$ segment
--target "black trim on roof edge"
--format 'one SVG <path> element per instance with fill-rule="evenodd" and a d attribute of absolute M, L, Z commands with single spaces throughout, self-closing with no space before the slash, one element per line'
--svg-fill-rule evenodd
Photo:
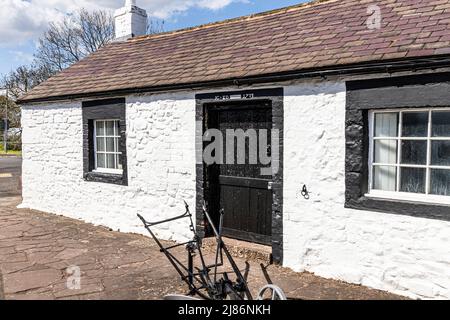
<path fill-rule="evenodd" d="M 18 99 L 17 104 L 26 104 L 88 98 L 102 98 L 120 95 L 170 91 L 185 89 L 194 89 L 208 87 L 212 88 L 230 86 L 248 85 L 292 80 L 296 79 L 333 76 L 346 75 L 365 75 L 377 73 L 390 73 L 406 71 L 416 72 L 420 70 L 432 69 L 450 67 L 450 55 L 436 55 L 423 57 L 405 58 L 381 61 L 375 61 L 337 66 L 334 68 L 326 67 L 306 69 L 301 70 L 260 75 L 241 78 L 237 78 L 180 84 L 121 89 L 106 91 L 66 95 L 32 99 Z"/>

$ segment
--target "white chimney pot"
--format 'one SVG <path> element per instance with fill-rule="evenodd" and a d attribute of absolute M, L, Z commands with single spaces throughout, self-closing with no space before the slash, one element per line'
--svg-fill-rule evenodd
<path fill-rule="evenodd" d="M 115 26 L 116 40 L 125 40 L 133 37 L 145 35 L 147 31 L 148 18 L 147 13 L 144 9 L 139 8 L 136 4 L 136 0 L 126 0 L 125 6 L 115 11 Z"/>

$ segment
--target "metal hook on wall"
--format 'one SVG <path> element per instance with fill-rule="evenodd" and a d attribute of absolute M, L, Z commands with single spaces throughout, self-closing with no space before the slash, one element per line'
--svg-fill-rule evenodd
<path fill-rule="evenodd" d="M 301 194 L 302 195 L 304 199 L 309 200 L 310 198 L 310 193 L 306 185 L 303 185 L 302 189 Z"/>

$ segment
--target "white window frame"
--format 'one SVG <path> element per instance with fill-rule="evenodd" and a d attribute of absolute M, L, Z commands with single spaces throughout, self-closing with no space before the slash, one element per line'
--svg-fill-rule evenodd
<path fill-rule="evenodd" d="M 116 132 L 116 127 L 114 124 L 114 131 L 113 136 L 106 136 L 106 122 L 112 122 L 112 121 L 120 123 L 120 119 L 99 119 L 94 121 L 94 168 L 93 172 L 97 173 L 116 174 L 123 174 L 123 169 L 98 168 L 97 159 L 97 153 L 106 154 L 110 154 L 122 156 L 122 152 L 120 150 L 119 146 L 116 146 L 116 137 L 120 142 L 121 137 L 120 132 Z M 106 147 L 106 138 L 114 138 L 114 149 L 119 151 L 117 152 L 97 151 L 97 122 L 104 122 L 104 129 L 105 131 L 104 136 L 99 137 L 105 139 L 105 149 Z M 116 157 L 114 157 L 115 161 L 116 162 Z M 115 167 L 117 165 L 115 162 Z M 106 163 L 106 157 L 105 160 Z M 120 130 L 120 125 L 119 128 Z"/>
<path fill-rule="evenodd" d="M 369 110 L 369 167 L 368 192 L 365 196 L 371 198 L 378 198 L 396 200 L 410 201 L 440 204 L 450 204 L 450 196 L 433 195 L 429 194 L 431 181 L 430 172 L 433 169 L 446 169 L 450 170 L 450 166 L 435 166 L 431 165 L 431 141 L 450 141 L 450 137 L 432 137 L 432 112 L 445 111 L 450 111 L 450 108 L 403 108 L 401 109 L 391 109 Z M 397 185 L 396 190 L 400 190 L 400 168 L 404 167 L 411 168 L 422 168 L 426 169 L 425 194 L 420 194 L 397 191 L 386 191 L 373 189 L 373 169 L 374 165 L 390 167 L 397 167 L 397 173 L 396 181 Z M 402 125 L 403 113 L 408 112 L 425 112 L 429 113 L 427 137 L 402 137 Z M 427 141 L 427 158 L 426 165 L 401 165 L 401 149 L 403 140 Z M 398 128 L 398 135 L 396 138 L 390 137 L 374 137 L 375 113 L 399 113 Z M 374 140 L 397 140 L 397 160 L 396 164 L 374 163 Z"/>

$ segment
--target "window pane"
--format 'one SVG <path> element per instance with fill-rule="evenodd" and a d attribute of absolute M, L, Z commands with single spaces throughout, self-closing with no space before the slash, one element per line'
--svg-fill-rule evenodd
<path fill-rule="evenodd" d="M 121 154 L 117 154 L 115 155 L 116 157 L 116 162 L 118 165 L 118 169 L 122 170 L 123 169 L 122 164 L 122 158 Z"/>
<path fill-rule="evenodd" d="M 96 121 L 96 132 L 97 136 L 103 136 L 105 132 L 104 129 L 104 121 Z"/>
<path fill-rule="evenodd" d="M 373 188 L 377 190 L 390 191 L 396 191 L 396 175 L 397 171 L 396 167 L 378 166 L 374 166 L 373 179 Z"/>
<path fill-rule="evenodd" d="M 105 165 L 105 154 L 97 154 L 97 168 L 103 168 L 107 167 Z"/>
<path fill-rule="evenodd" d="M 114 138 L 114 145 L 115 149 L 114 147 L 115 151 L 114 149 L 115 152 L 119 152 L 120 145 L 120 141 L 119 138 Z"/>
<path fill-rule="evenodd" d="M 431 184 L 430 193 L 435 195 L 439 195 L 450 196 L 450 170 L 431 170 Z"/>
<path fill-rule="evenodd" d="M 107 121 L 106 124 L 106 135 L 109 136 L 114 136 L 114 130 L 115 122 L 113 121 Z"/>
<path fill-rule="evenodd" d="M 97 138 L 96 141 L 97 144 L 96 145 L 97 149 L 95 150 L 98 151 L 104 152 L 105 150 L 105 142 L 104 138 Z"/>
<path fill-rule="evenodd" d="M 407 140 L 402 142 L 402 150 L 401 163 L 403 164 L 426 165 L 427 157 L 427 141 L 413 141 Z"/>
<path fill-rule="evenodd" d="M 106 154 L 106 160 L 107 168 L 110 169 L 116 169 L 115 162 L 115 155 L 113 154 Z"/>
<path fill-rule="evenodd" d="M 432 113 L 432 136 L 435 137 L 450 137 L 450 112 L 448 111 L 438 111 Z"/>
<path fill-rule="evenodd" d="M 376 140 L 374 144 L 374 162 L 376 163 L 395 164 L 397 163 L 397 140 Z"/>
<path fill-rule="evenodd" d="M 431 161 L 432 165 L 437 165 L 450 166 L 450 141 L 432 141 L 432 150 Z"/>
<path fill-rule="evenodd" d="M 402 137 L 428 137 L 428 124 L 429 112 L 403 112 L 402 129 Z"/>
<path fill-rule="evenodd" d="M 116 121 L 114 122 L 115 126 L 115 136 L 120 136 L 119 121 Z"/>
<path fill-rule="evenodd" d="M 398 113 L 375 113 L 375 137 L 398 137 Z"/>
<path fill-rule="evenodd" d="M 114 138 L 106 138 L 106 151 L 109 152 L 114 152 Z"/>
<path fill-rule="evenodd" d="M 418 168 L 401 168 L 400 191 L 404 192 L 415 193 L 425 193 L 425 191 L 426 169 Z"/>

